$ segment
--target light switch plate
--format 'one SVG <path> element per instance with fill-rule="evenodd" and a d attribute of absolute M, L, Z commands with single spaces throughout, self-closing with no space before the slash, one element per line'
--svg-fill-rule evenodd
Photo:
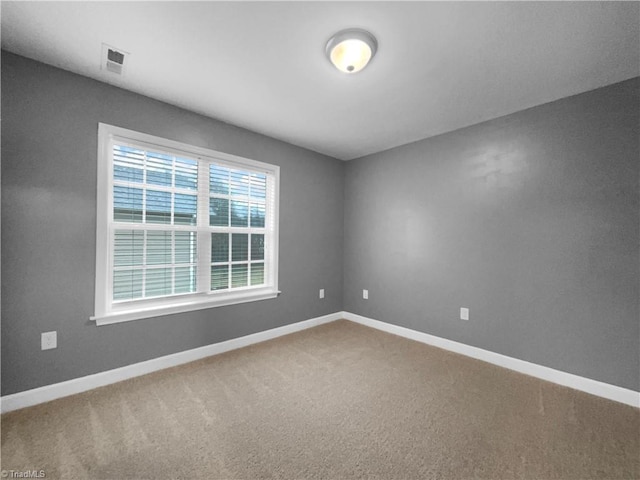
<path fill-rule="evenodd" d="M 320 289 L 319 292 L 319 298 L 321 299 L 325 298 L 325 291 L 324 289 Z"/>
<path fill-rule="evenodd" d="M 363 292 L 363 299 L 367 299 L 369 298 L 369 294 L 368 290 L 364 289 Z"/>
<path fill-rule="evenodd" d="M 460 319 L 468 321 L 469 319 L 469 308 L 460 307 Z"/>

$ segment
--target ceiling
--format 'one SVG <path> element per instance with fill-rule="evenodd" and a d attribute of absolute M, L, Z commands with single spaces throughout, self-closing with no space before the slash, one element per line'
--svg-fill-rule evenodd
<path fill-rule="evenodd" d="M 591 2 L 259 2 L 1 2 L 2 49 L 108 83 L 343 160 L 359 157 L 640 75 L 640 2 Z M 377 54 L 365 71 L 348 76 L 335 69 L 324 56 L 324 46 L 333 33 L 348 27 L 362 27 L 377 36 L 379 47 Z M 100 69 L 102 42 L 131 53 L 122 78 Z"/>

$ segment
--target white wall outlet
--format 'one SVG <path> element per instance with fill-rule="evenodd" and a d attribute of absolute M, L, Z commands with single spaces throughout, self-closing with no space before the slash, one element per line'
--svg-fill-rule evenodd
<path fill-rule="evenodd" d="M 369 294 L 368 290 L 364 289 L 363 292 L 363 299 L 367 299 L 369 298 Z"/>
<path fill-rule="evenodd" d="M 321 299 L 325 298 L 325 291 L 324 289 L 320 289 L 319 292 L 319 298 Z"/>
<path fill-rule="evenodd" d="M 41 335 L 41 349 L 44 350 L 53 349 L 57 348 L 57 331 L 51 331 L 49 332 L 43 332 Z"/>
<path fill-rule="evenodd" d="M 460 319 L 468 321 L 469 319 L 469 308 L 460 307 Z"/>

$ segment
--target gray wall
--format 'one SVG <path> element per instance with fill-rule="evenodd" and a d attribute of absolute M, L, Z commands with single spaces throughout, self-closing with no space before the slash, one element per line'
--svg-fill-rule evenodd
<path fill-rule="evenodd" d="M 2 51 L 2 394 L 5 395 L 110 369 L 342 310 L 343 177 L 344 163 L 129 92 Z M 94 312 L 96 174 L 97 122 L 102 122 L 274 164 L 281 166 L 280 257 L 279 281 L 282 295 L 277 299 L 98 327 L 87 320 Z M 40 332 L 58 330 L 58 349 L 40 351 Z M 326 299 L 318 300 L 318 288 L 326 288 Z"/>
<path fill-rule="evenodd" d="M 640 81 L 638 78 L 346 163 L 345 184 L 344 310 L 634 390 L 640 390 L 639 191 L 640 163 L 639 93 Z M 459 319 L 459 307 L 470 307 L 471 320 L 466 322 Z M 369 288 L 370 300 L 362 300 L 363 288 Z"/>
<path fill-rule="evenodd" d="M 640 79 L 635 79 L 357 160 L 345 163 L 135 94 L 2 51 L 2 394 L 5 395 L 201 346 L 341 310 L 345 310 L 624 387 L 640 390 L 640 262 L 639 241 L 640 121 L 638 108 Z M 92 324 L 94 283 L 97 122 L 103 122 L 275 164 L 281 166 L 280 281 L 283 294 L 278 299 L 98 327 Z M 40 332 L 58 330 L 59 349 L 40 351 Z M 470 322 L 457 319 L 460 306 L 471 308 Z M 327 299 L 318 300 L 318 288 L 326 288 Z M 370 300 L 362 300 L 362 288 L 369 288 Z"/>

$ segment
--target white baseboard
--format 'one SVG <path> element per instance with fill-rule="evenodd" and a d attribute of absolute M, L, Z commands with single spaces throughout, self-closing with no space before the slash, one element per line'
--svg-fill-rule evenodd
<path fill-rule="evenodd" d="M 531 376 L 598 396 L 635 407 L 640 407 L 640 392 L 616 386 L 543 366 L 446 339 L 347 312 L 342 312 L 342 318 L 370 327 L 413 340 L 457 353 Z"/>
<path fill-rule="evenodd" d="M 480 360 L 531 376 L 618 402 L 640 408 L 640 392 L 635 391 L 524 361 L 457 342 L 347 312 L 337 312 L 331 314 L 214 344 L 161 357 L 115 369 L 90 375 L 5 396 L 0 399 L 0 412 L 3 413 L 57 399 L 153 372 L 258 343 L 340 319 L 346 319 L 373 328 Z"/>
<path fill-rule="evenodd" d="M 247 346 L 334 321 L 342 318 L 342 312 L 337 312 L 265 331 L 165 356 L 118 368 L 50 385 L 5 396 L 0 399 L 0 412 L 4 413 L 14 410 L 31 406 L 96 388 L 160 370 L 179 365 Z"/>

